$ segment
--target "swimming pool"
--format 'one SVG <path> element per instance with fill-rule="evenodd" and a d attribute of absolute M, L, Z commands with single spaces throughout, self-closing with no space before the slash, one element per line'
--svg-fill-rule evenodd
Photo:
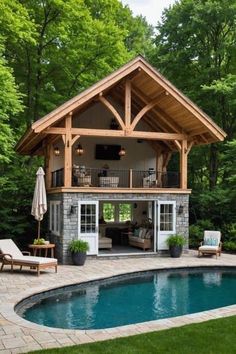
<path fill-rule="evenodd" d="M 205 269 L 183 269 L 134 273 L 102 280 L 70 286 L 38 294 L 24 300 L 16 306 L 16 312 L 24 318 L 32 322 L 51 327 L 77 329 L 95 329 L 108 328 L 189 314 L 231 305 L 236 303 L 236 271 L 232 269 Z"/>

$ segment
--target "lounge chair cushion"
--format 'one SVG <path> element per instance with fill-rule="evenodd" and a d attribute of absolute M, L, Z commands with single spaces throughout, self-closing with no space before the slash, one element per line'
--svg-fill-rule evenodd
<path fill-rule="evenodd" d="M 43 264 L 48 264 L 57 262 L 57 259 L 44 257 L 28 256 L 23 256 L 21 257 L 15 257 L 12 259 L 16 262 L 19 262 L 26 263 L 34 265 Z"/>
<path fill-rule="evenodd" d="M 4 254 L 8 254 L 12 255 L 13 258 L 20 258 L 24 257 L 22 253 L 16 245 L 11 239 L 4 239 L 0 240 L 0 252 Z"/>

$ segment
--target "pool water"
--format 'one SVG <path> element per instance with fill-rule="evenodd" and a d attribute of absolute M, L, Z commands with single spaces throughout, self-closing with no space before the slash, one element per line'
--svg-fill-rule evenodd
<path fill-rule="evenodd" d="M 67 287 L 44 293 L 39 296 L 33 297 L 19 304 L 16 309 L 17 313 L 28 320 L 43 325 L 53 327 L 75 329 L 97 329 L 114 327 L 183 315 L 221 307 L 229 305 L 236 304 L 236 271 L 215 269 L 211 270 L 192 270 L 161 271 L 138 273 L 80 285 Z"/>

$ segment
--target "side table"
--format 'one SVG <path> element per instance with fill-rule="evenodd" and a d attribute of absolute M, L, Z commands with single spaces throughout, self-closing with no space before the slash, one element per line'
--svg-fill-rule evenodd
<path fill-rule="evenodd" d="M 27 246 L 29 247 L 29 248 L 33 250 L 33 256 L 36 256 L 38 251 L 39 256 L 41 256 L 41 252 L 42 250 L 46 251 L 43 253 L 45 253 L 45 257 L 47 257 L 49 248 L 52 251 L 50 252 L 51 258 L 54 258 L 54 252 L 55 244 L 49 244 L 37 245 L 31 244 Z"/>

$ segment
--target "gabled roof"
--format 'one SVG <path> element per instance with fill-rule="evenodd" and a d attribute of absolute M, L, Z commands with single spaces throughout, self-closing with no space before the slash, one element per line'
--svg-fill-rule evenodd
<path fill-rule="evenodd" d="M 155 125 L 156 118 L 156 131 L 160 131 L 160 127 L 164 129 L 169 128 L 172 133 L 181 132 L 186 134 L 189 138 L 194 140 L 195 145 L 210 143 L 224 140 L 226 133 L 205 113 L 165 78 L 146 61 L 142 56 L 138 56 L 114 72 L 71 99 L 60 106 L 45 116 L 33 123 L 31 127 L 25 134 L 16 146 L 17 151 L 23 153 L 28 153 L 32 152 L 32 148 L 37 144 L 45 137 L 44 130 L 51 126 L 55 126 L 60 120 L 71 112 L 75 112 L 98 96 L 102 92 L 114 92 L 117 94 L 122 91 L 122 80 L 127 77 L 130 77 L 132 81 L 132 88 L 134 95 L 132 98 L 132 103 L 136 109 L 141 108 L 146 104 L 154 99 L 161 93 L 165 93 L 164 97 L 160 100 L 154 110 L 152 119 Z M 29 148 L 23 148 L 26 143 Z"/>

